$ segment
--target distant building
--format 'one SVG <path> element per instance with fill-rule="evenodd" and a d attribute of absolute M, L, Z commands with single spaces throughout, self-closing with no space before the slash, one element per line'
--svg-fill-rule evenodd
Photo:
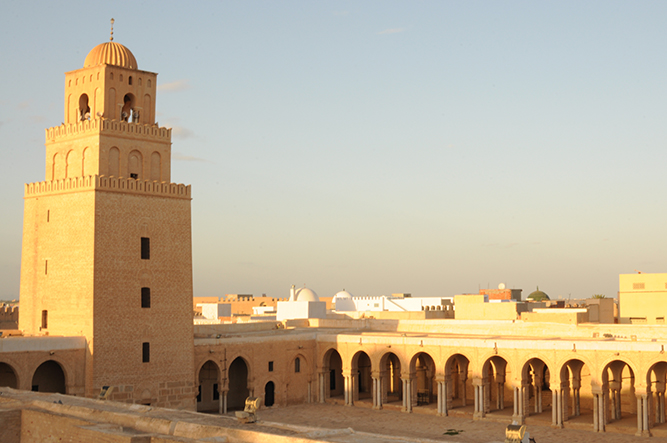
<path fill-rule="evenodd" d="M 619 275 L 619 319 L 620 323 L 642 324 L 665 324 L 665 318 L 667 315 L 667 273 L 639 273 L 635 274 L 623 274 Z"/>
<path fill-rule="evenodd" d="M 502 287 L 504 288 L 492 289 L 481 289 L 479 293 L 488 297 L 488 300 L 509 300 L 522 301 L 522 289 L 510 289 Z"/>

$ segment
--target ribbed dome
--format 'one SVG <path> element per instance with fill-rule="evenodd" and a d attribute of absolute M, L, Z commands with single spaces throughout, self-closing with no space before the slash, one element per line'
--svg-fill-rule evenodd
<path fill-rule="evenodd" d="M 134 56 L 128 48 L 118 43 L 112 41 L 100 44 L 93 48 L 88 54 L 84 62 L 84 68 L 105 64 L 117 66 L 130 69 L 138 69 L 137 61 Z"/>

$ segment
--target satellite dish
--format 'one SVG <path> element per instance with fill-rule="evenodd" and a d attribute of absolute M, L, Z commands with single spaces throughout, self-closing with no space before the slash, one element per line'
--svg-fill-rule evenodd
<path fill-rule="evenodd" d="M 504 283 L 500 283 L 498 286 L 498 289 L 503 290 L 507 287 L 506 286 Z"/>

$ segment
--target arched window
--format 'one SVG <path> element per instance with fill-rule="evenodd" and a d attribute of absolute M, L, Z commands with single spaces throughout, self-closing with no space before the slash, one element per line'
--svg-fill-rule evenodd
<path fill-rule="evenodd" d="M 297 357 L 294 362 L 294 371 L 295 373 L 299 373 L 300 371 L 300 359 L 301 358 Z"/>
<path fill-rule="evenodd" d="M 126 122 L 130 121 L 137 122 L 138 120 L 138 113 L 134 110 L 135 102 L 135 98 L 133 94 L 127 94 L 125 95 L 123 100 L 124 104 L 121 113 L 121 120 Z"/>
<path fill-rule="evenodd" d="M 80 96 L 79 101 L 79 120 L 83 121 L 84 120 L 90 120 L 90 111 L 89 100 L 88 95 L 84 93 Z"/>
<path fill-rule="evenodd" d="M 129 76 L 128 79 L 128 84 L 131 85 L 132 85 L 132 76 Z"/>

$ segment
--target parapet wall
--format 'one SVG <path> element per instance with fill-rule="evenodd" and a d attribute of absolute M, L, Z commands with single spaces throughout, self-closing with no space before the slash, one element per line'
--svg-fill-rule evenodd
<path fill-rule="evenodd" d="M 171 129 L 147 124 L 125 122 L 114 120 L 96 118 L 58 126 L 45 129 L 45 137 L 48 142 L 52 142 L 58 139 L 73 138 L 100 133 L 100 134 L 119 135 L 131 134 L 133 138 L 142 138 L 148 140 L 171 140 Z"/>
<path fill-rule="evenodd" d="M 18 322 L 19 314 L 19 306 L 5 306 L 0 308 L 0 322 L 7 321 Z"/>
<path fill-rule="evenodd" d="M 190 185 L 142 180 L 120 177 L 110 177 L 95 175 L 80 177 L 75 177 L 56 180 L 31 183 L 26 184 L 24 198 L 46 195 L 51 195 L 89 190 L 96 190 L 158 196 L 162 197 L 191 199 L 191 189 Z"/>

